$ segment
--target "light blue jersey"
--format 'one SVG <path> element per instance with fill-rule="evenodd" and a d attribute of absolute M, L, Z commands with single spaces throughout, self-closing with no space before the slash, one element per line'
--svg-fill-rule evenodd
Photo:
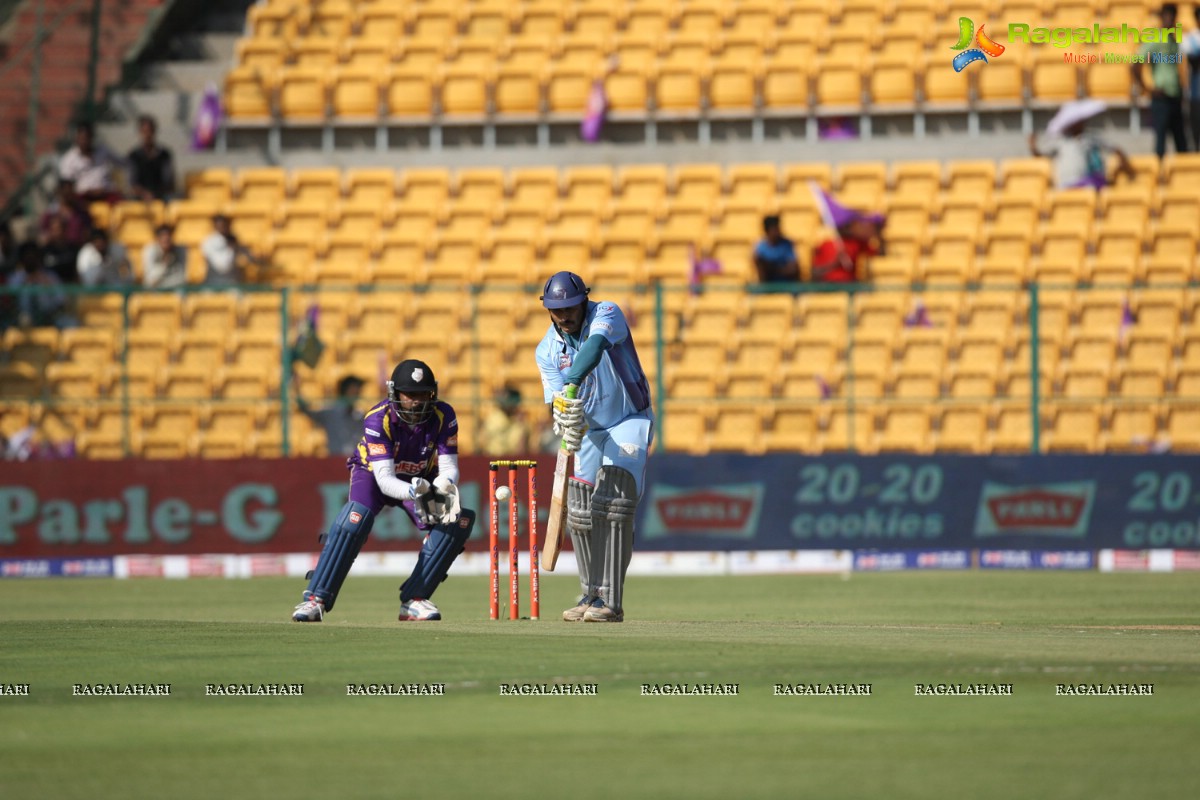
<path fill-rule="evenodd" d="M 589 302 L 578 341 L 567 341 L 552 324 L 535 352 L 542 379 L 545 402 L 551 403 L 554 393 L 564 390 L 565 379 L 583 342 L 593 335 L 603 335 L 612 346 L 604 353 L 599 364 L 584 380 L 578 390 L 588 427 L 594 429 L 608 429 L 629 416 L 648 411 L 650 406 L 649 384 L 641 365 L 625 318 L 619 307 L 609 302 Z"/>
<path fill-rule="evenodd" d="M 545 403 L 552 402 L 554 393 L 564 390 L 567 376 L 583 342 L 593 335 L 603 335 L 612 346 L 603 353 L 598 365 L 582 382 L 579 391 L 588 428 L 574 462 L 574 477 L 588 483 L 594 483 L 598 469 L 603 466 L 619 466 L 633 475 L 640 495 L 643 490 L 646 462 L 654 434 L 654 419 L 650 404 L 649 383 L 643 371 L 624 316 L 616 304 L 589 302 L 579 339 L 566 339 L 551 325 L 535 354 L 542 377 Z"/>

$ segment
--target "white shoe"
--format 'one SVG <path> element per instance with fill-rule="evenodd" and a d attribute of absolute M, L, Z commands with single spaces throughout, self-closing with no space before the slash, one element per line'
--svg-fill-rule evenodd
<path fill-rule="evenodd" d="M 319 622 L 323 620 L 325 608 L 323 602 L 318 598 L 310 598 L 295 607 L 292 617 L 293 621 L 302 622 Z"/>
<path fill-rule="evenodd" d="M 423 599 L 414 599 L 401 604 L 398 620 L 403 621 L 424 621 L 441 620 L 441 615 L 439 609 L 431 601 Z"/>

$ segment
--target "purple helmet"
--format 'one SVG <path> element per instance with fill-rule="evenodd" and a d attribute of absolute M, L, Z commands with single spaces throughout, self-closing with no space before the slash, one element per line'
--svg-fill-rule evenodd
<path fill-rule="evenodd" d="M 558 309 L 569 308 L 586 302 L 589 291 L 582 278 L 570 271 L 562 271 L 551 276 L 544 286 L 543 294 L 540 298 L 545 309 Z"/>

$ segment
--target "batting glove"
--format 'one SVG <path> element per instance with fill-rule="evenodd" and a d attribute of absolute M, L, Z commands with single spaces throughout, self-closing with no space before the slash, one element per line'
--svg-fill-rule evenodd
<path fill-rule="evenodd" d="M 582 429 L 570 429 L 563 432 L 561 445 L 562 449 L 568 452 L 573 453 L 577 452 L 580 448 L 583 436 L 586 430 L 586 427 Z"/>

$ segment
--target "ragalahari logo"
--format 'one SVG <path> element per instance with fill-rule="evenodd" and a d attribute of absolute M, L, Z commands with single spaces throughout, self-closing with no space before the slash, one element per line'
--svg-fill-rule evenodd
<path fill-rule="evenodd" d="M 972 20 L 966 17 L 960 17 L 959 22 L 960 34 L 959 41 L 950 49 L 962 51 L 953 58 L 952 65 L 956 72 L 960 72 L 973 62 L 980 61 L 987 63 L 987 56 L 995 58 L 1001 55 L 1005 51 L 1005 47 L 991 39 L 984 33 L 985 25 L 980 25 L 976 33 Z M 967 49 L 971 45 L 974 40 L 975 47 Z"/>

